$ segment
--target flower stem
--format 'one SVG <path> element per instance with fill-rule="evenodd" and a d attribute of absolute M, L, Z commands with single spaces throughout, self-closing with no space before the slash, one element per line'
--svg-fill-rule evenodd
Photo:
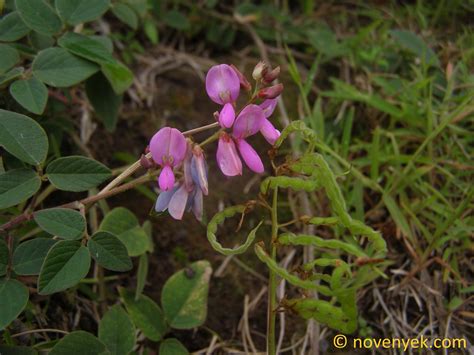
<path fill-rule="evenodd" d="M 268 307 L 267 314 L 268 318 L 267 329 L 267 354 L 272 355 L 276 353 L 275 341 L 276 305 L 277 300 L 276 297 L 276 288 L 277 284 L 276 275 L 271 269 L 269 272 L 268 302 Z M 272 229 L 271 238 L 270 254 L 272 259 L 276 261 L 277 247 L 276 241 L 278 236 L 278 216 L 277 212 L 278 192 L 278 188 L 274 187 L 271 214 Z"/>

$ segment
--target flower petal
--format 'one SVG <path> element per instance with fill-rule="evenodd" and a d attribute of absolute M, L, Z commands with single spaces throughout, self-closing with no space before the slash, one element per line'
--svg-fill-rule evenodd
<path fill-rule="evenodd" d="M 262 109 L 259 105 L 250 104 L 245 107 L 238 116 L 234 123 L 233 130 L 233 136 L 236 138 L 246 138 L 257 133 L 260 130 L 262 122 L 265 117 Z"/>
<path fill-rule="evenodd" d="M 194 154 L 192 159 L 191 166 L 191 172 L 193 180 L 199 187 L 206 196 L 208 193 L 208 186 L 207 165 L 204 156 L 201 149 L 201 152 Z"/>
<path fill-rule="evenodd" d="M 159 176 L 158 180 L 160 189 L 164 191 L 167 191 L 172 189 L 174 185 L 175 181 L 175 177 L 173 172 L 170 166 L 169 165 L 165 165 L 162 170 Z"/>
<path fill-rule="evenodd" d="M 236 101 L 238 97 L 240 89 L 240 81 L 238 76 L 234 70 L 227 64 L 222 64 L 211 67 L 206 76 L 206 90 L 211 100 L 219 104 L 223 105 L 223 104 Z"/>
<path fill-rule="evenodd" d="M 203 211 L 203 194 L 201 190 L 200 189 L 196 189 L 193 202 L 192 210 L 195 216 L 198 221 L 202 221 Z"/>
<path fill-rule="evenodd" d="M 152 157 L 155 162 L 160 165 L 169 164 L 174 167 L 180 164 L 184 158 L 186 151 L 186 140 L 183 134 L 177 129 L 169 127 L 162 127 L 152 138 L 149 146 Z"/>
<path fill-rule="evenodd" d="M 183 185 L 178 188 L 178 189 L 173 195 L 169 203 L 168 210 L 169 213 L 174 219 L 181 220 L 183 216 L 187 203 L 189 194 L 185 186 Z"/>
<path fill-rule="evenodd" d="M 243 139 L 237 139 L 237 145 L 240 153 L 247 166 L 253 171 L 257 173 L 261 173 L 265 170 L 262 162 L 257 152 Z"/>
<path fill-rule="evenodd" d="M 220 168 L 224 175 L 229 176 L 234 176 L 242 174 L 242 164 L 237 152 L 235 145 L 233 141 L 230 136 L 224 133 L 219 139 L 218 143 L 218 147 L 216 156 L 218 164 Z"/>
<path fill-rule="evenodd" d="M 173 195 L 176 191 L 177 187 L 170 190 L 161 192 L 158 196 L 155 206 L 155 211 L 158 212 L 162 212 L 166 210 Z"/>
<path fill-rule="evenodd" d="M 220 110 L 219 117 L 219 122 L 222 128 L 228 128 L 232 127 L 233 124 L 235 119 L 235 111 L 233 105 L 230 103 L 226 103 L 221 111 Z"/>
<path fill-rule="evenodd" d="M 262 134 L 269 144 L 274 145 L 275 141 L 278 139 L 280 135 L 280 131 L 275 128 L 269 120 L 265 118 L 260 129 L 261 134 Z"/>
<path fill-rule="evenodd" d="M 262 109 L 266 118 L 270 117 L 274 111 L 277 105 L 279 97 L 272 99 L 267 99 L 264 101 L 259 105 Z"/>

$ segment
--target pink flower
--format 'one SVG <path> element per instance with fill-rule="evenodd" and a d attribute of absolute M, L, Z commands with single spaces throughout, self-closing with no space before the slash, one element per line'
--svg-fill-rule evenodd
<path fill-rule="evenodd" d="M 218 143 L 218 147 L 216 156 L 219 167 L 225 176 L 231 176 L 242 175 L 242 164 L 237 152 L 234 141 L 231 136 L 226 133 L 222 133 L 219 139 Z"/>
<path fill-rule="evenodd" d="M 222 128 L 228 128 L 232 127 L 233 124 L 235 119 L 235 111 L 233 105 L 230 103 L 226 103 L 223 107 L 219 114 L 218 120 Z"/>
<path fill-rule="evenodd" d="M 236 72 L 227 64 L 222 64 L 211 67 L 206 76 L 206 91 L 210 98 L 216 103 L 223 105 L 227 103 L 235 102 L 237 100 L 240 90 L 240 81 Z"/>
<path fill-rule="evenodd" d="M 152 138 L 150 142 L 150 151 L 155 162 L 163 168 L 158 179 L 160 189 L 167 191 L 174 187 L 175 179 L 173 171 L 173 168 L 179 165 L 185 157 L 187 146 L 185 137 L 180 131 L 174 128 L 164 127 L 157 132 Z"/>
<path fill-rule="evenodd" d="M 273 113 L 277 105 L 279 97 L 277 97 L 273 99 L 267 99 L 264 101 L 259 105 L 262 109 L 266 118 L 270 117 Z"/>
<path fill-rule="evenodd" d="M 233 130 L 233 136 L 236 138 L 246 138 L 257 133 L 260 129 L 263 121 L 265 118 L 264 112 L 260 106 L 252 104 L 245 107 L 241 112 L 236 119 L 234 123 Z"/>
<path fill-rule="evenodd" d="M 268 119 L 271 116 L 275 109 L 278 101 L 278 97 L 273 99 L 268 99 L 259 105 L 262 109 L 266 118 L 263 119 L 262 124 L 260 130 L 261 133 L 269 144 L 273 145 L 280 135 L 280 131 L 276 129 Z"/>
<path fill-rule="evenodd" d="M 265 170 L 262 162 L 259 156 L 255 150 L 243 139 L 236 139 L 237 146 L 242 157 L 249 169 L 257 173 L 261 173 Z"/>

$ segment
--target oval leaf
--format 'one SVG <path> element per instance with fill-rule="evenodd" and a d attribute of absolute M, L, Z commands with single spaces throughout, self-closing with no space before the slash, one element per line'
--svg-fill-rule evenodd
<path fill-rule="evenodd" d="M 39 176 L 34 171 L 27 169 L 14 169 L 0 175 L 0 209 L 14 206 L 26 200 L 35 194 L 39 190 L 41 183 Z"/>
<path fill-rule="evenodd" d="M 20 58 L 19 54 L 17 50 L 11 46 L 6 44 L 0 44 L 0 73 L 4 73 L 6 72 L 14 66 L 18 62 Z"/>
<path fill-rule="evenodd" d="M 60 190 L 73 191 L 75 192 L 84 191 L 97 186 L 111 176 L 111 171 L 104 165 L 92 159 L 81 156 L 71 156 L 67 157 L 59 158 L 49 164 L 46 170 L 47 176 L 51 183 Z"/>
<path fill-rule="evenodd" d="M 174 338 L 170 338 L 165 340 L 160 344 L 159 354 L 162 355 L 187 355 L 190 353 L 189 352 L 183 344 L 178 340 Z"/>
<path fill-rule="evenodd" d="M 24 310 L 29 298 L 28 288 L 18 281 L 10 279 L 11 280 L 2 279 L 0 282 L 0 330 L 4 329 L 10 322 L 17 318 L 19 314 Z"/>
<path fill-rule="evenodd" d="M 61 291 L 76 285 L 79 281 L 87 275 L 90 265 L 90 256 L 86 247 L 82 246 L 80 242 L 76 241 L 60 241 L 50 249 L 42 266 L 38 281 L 38 290 L 39 294 L 49 294 Z"/>
<path fill-rule="evenodd" d="M 15 100 L 22 106 L 26 109 L 33 113 L 38 114 L 42 114 L 46 106 L 48 98 L 48 90 L 44 84 L 36 78 L 32 77 L 32 78 L 25 80 L 20 80 L 16 81 L 11 85 L 9 89 L 10 93 Z"/>
<path fill-rule="evenodd" d="M 0 109 L 0 145 L 17 158 L 27 163 L 34 165 L 39 164 L 45 160 L 48 150 L 48 140 L 45 132 L 42 127 L 29 117 L 13 112 Z"/>
<path fill-rule="evenodd" d="M 129 256 L 138 256 L 148 251 L 152 251 L 152 246 L 149 237 L 140 225 L 138 220 L 134 214 L 126 208 L 118 207 L 108 213 L 103 220 L 100 226 L 100 230 L 109 232 L 118 237 L 127 248 Z"/>
<path fill-rule="evenodd" d="M 57 241 L 45 238 L 38 238 L 21 243 L 15 250 L 13 256 L 13 269 L 17 275 L 37 275 L 40 273 L 41 267 L 48 252 Z"/>
<path fill-rule="evenodd" d="M 145 295 L 141 295 L 136 301 L 134 297 L 134 293 L 120 287 L 119 291 L 120 295 L 135 326 L 140 329 L 147 338 L 153 341 L 159 341 L 167 331 L 168 328 L 165 321 L 163 313 L 159 306 L 151 299 Z"/>
<path fill-rule="evenodd" d="M 127 4 L 121 3 L 117 3 L 112 7 L 112 11 L 115 16 L 121 21 L 126 24 L 133 29 L 136 30 L 138 26 L 138 17 L 134 10 L 129 6 Z"/>
<path fill-rule="evenodd" d="M 78 24 L 95 20 L 102 16 L 108 9 L 110 5 L 110 0 L 55 0 L 55 6 L 60 16 L 63 20 L 69 24 L 74 26 Z"/>
<path fill-rule="evenodd" d="M 33 1 L 29 0 L 15 0 L 16 8 L 25 24 L 32 29 L 38 32 L 48 35 L 52 35 L 60 31 L 62 27 L 61 21 L 50 5 L 42 0 L 37 0 Z"/>
<path fill-rule="evenodd" d="M 108 232 L 101 231 L 96 233 L 88 242 L 88 248 L 92 257 L 103 267 L 109 270 L 116 271 L 129 271 L 133 266 L 125 246 L 116 236 Z"/>
<path fill-rule="evenodd" d="M 130 87 L 133 82 L 133 73 L 126 66 L 119 62 L 113 63 L 106 63 L 102 64 L 101 69 L 103 73 L 110 83 L 114 91 L 117 95 L 121 95 Z"/>
<path fill-rule="evenodd" d="M 66 49 L 54 47 L 41 51 L 36 57 L 33 62 L 32 70 L 36 78 L 49 85 L 55 87 L 68 87 L 76 84 L 86 79 L 100 69 L 96 64 L 78 57 L 70 53 Z"/>
<path fill-rule="evenodd" d="M 207 311 L 207 302 L 209 282 L 212 271 L 210 264 L 206 261 L 199 261 L 192 264 L 188 269 L 177 272 L 168 279 L 163 288 L 161 297 L 163 309 L 170 326 L 177 329 L 190 329 L 202 325 L 206 319 Z"/>
<path fill-rule="evenodd" d="M 76 331 L 67 335 L 59 341 L 49 353 L 49 355 L 68 355 L 72 354 L 77 355 L 95 355 L 102 354 L 106 353 L 106 346 L 97 338 L 93 335 L 87 332 L 83 331 Z"/>
<path fill-rule="evenodd" d="M 2 240 L 4 239 L 0 239 L 0 276 L 1 276 L 5 275 L 7 270 L 9 259 L 9 250 L 7 244 Z"/>
<path fill-rule="evenodd" d="M 124 355 L 128 354 L 132 351 L 135 344 L 136 337 L 135 336 L 135 328 L 126 311 L 119 305 L 115 305 L 108 310 L 100 321 L 98 333 L 99 339 L 105 344 L 112 355 Z"/>
<path fill-rule="evenodd" d="M 71 209 L 61 208 L 52 208 L 38 211 L 34 213 L 34 219 L 41 229 L 53 235 L 66 239 L 72 240 L 81 238 L 86 228 L 86 222 L 83 216 L 77 211 Z"/>
<path fill-rule="evenodd" d="M 106 46 L 101 42 L 90 37 L 76 33 L 68 32 L 59 39 L 58 43 L 61 47 L 78 56 L 91 61 L 95 62 L 99 64 L 108 63 L 112 63 L 116 62 L 115 58 L 111 54 Z"/>
<path fill-rule="evenodd" d="M 9 83 L 11 81 L 19 77 L 23 74 L 24 70 L 24 68 L 22 67 L 18 67 L 11 70 L 4 74 L 0 75 L 0 87 L 2 87 Z"/>
<path fill-rule="evenodd" d="M 5 16 L 0 20 L 0 41 L 11 42 L 20 39 L 26 35 L 30 30 L 25 24 L 17 11 L 13 11 Z"/>

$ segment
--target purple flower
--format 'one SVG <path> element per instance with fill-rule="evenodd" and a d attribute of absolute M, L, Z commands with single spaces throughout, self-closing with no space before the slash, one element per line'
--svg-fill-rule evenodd
<path fill-rule="evenodd" d="M 278 101 L 278 97 L 273 99 L 268 99 L 259 105 L 262 109 L 266 118 L 262 119 L 262 124 L 260 130 L 261 133 L 269 144 L 273 145 L 280 135 L 280 131 L 276 129 L 268 119 L 271 116 L 275 109 Z"/>
<path fill-rule="evenodd" d="M 191 162 L 191 172 L 192 178 L 195 184 L 199 186 L 200 189 L 204 195 L 208 195 L 208 186 L 207 167 L 207 163 L 206 163 L 202 148 L 197 145 L 193 149 L 193 156 Z"/>
<path fill-rule="evenodd" d="M 223 105 L 227 103 L 235 102 L 237 100 L 240 90 L 240 81 L 238 76 L 234 70 L 227 64 L 222 64 L 211 67 L 206 76 L 206 91 L 210 98 L 216 103 Z"/>
<path fill-rule="evenodd" d="M 222 133 L 219 139 L 218 143 L 218 147 L 216 156 L 219 167 L 225 176 L 231 176 L 242 175 L 242 164 L 237 152 L 234 141 L 231 136 L 226 133 Z"/>
<path fill-rule="evenodd" d="M 277 105 L 279 97 L 272 99 L 267 99 L 264 101 L 259 105 L 262 109 L 266 118 L 270 117 L 273 113 Z"/>
<path fill-rule="evenodd" d="M 240 154 L 245 162 L 249 169 L 257 173 L 261 173 L 265 170 L 262 162 L 259 156 L 256 151 L 252 148 L 250 144 L 243 139 L 237 139 L 236 141 Z"/>
<path fill-rule="evenodd" d="M 235 111 L 233 105 L 230 103 L 226 103 L 223 107 L 219 114 L 218 119 L 220 124 L 222 128 L 230 128 L 234 124 L 235 116 Z"/>
<path fill-rule="evenodd" d="M 246 138 L 257 133 L 260 129 L 263 121 L 265 118 L 264 112 L 260 106 L 252 104 L 245 107 L 241 112 L 236 119 L 234 123 L 233 130 L 233 136 L 236 138 Z"/>
<path fill-rule="evenodd" d="M 160 189 L 167 191 L 174 187 L 175 179 L 173 171 L 173 168 L 179 165 L 185 157 L 187 146 L 185 137 L 180 131 L 174 128 L 164 127 L 157 132 L 152 138 L 150 142 L 150 151 L 155 162 L 163 168 L 158 179 Z"/>

